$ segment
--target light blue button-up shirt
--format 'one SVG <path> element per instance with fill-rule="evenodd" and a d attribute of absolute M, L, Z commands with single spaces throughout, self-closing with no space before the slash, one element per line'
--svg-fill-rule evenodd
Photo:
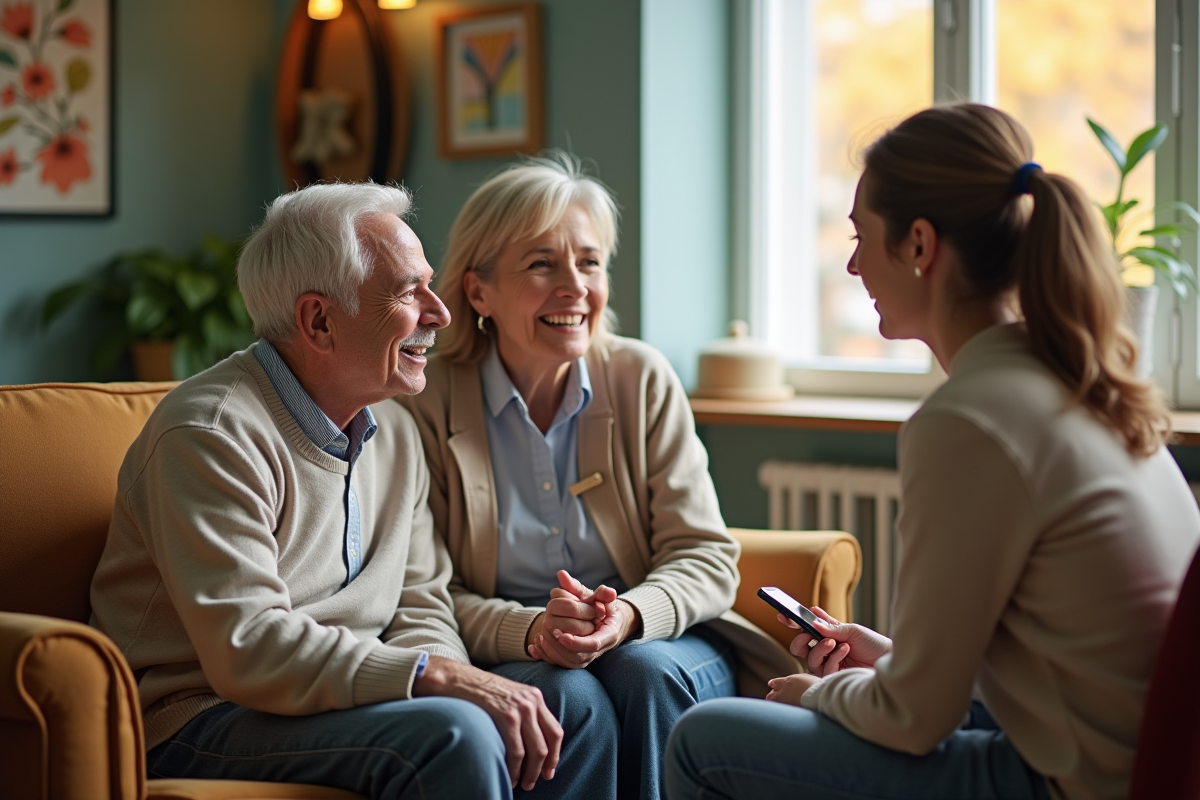
<path fill-rule="evenodd" d="M 363 408 L 351 421 L 345 431 L 339 429 L 316 404 L 305 391 L 276 350 L 266 339 L 260 339 L 255 355 L 285 407 L 306 436 L 321 450 L 349 464 L 345 479 L 343 504 L 346 520 L 343 557 L 347 568 L 347 584 L 357 577 L 362 568 L 361 515 L 358 499 L 352 483 L 354 465 L 364 445 L 377 431 L 377 424 L 369 408 Z"/>
<path fill-rule="evenodd" d="M 497 501 L 498 531 L 498 567 L 496 595 L 532 606 L 546 605 L 550 590 L 558 585 L 556 571 L 566 569 L 590 589 L 604 583 L 620 592 L 626 589 L 588 513 L 581 498 L 570 494 L 568 487 L 578 481 L 578 417 L 590 402 L 592 391 L 586 363 L 581 358 L 571 365 L 563 400 L 546 435 L 531 421 L 526 404 L 512 382 L 494 346 L 479 367 L 486 406 L 485 420 Z"/>

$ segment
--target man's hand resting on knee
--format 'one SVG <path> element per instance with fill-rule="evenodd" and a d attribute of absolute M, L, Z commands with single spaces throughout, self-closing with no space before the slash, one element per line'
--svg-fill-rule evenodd
<path fill-rule="evenodd" d="M 423 673 L 413 684 L 413 696 L 435 696 L 452 697 L 469 701 L 484 709 L 492 718 L 506 746 L 506 759 L 513 787 L 519 784 L 527 791 L 533 788 L 539 775 L 547 780 L 553 778 L 560 754 L 564 730 L 546 706 L 539 689 L 446 658 L 431 656 Z"/>

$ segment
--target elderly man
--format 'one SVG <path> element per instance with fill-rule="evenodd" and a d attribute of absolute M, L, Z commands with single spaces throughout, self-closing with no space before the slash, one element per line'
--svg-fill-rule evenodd
<path fill-rule="evenodd" d="M 508 797 L 513 787 L 588 795 L 588 781 L 604 781 L 581 755 L 572 776 L 548 783 L 559 759 L 564 730 L 537 690 L 471 667 L 456 627 L 446 586 L 452 568 L 426 505 L 429 477 L 414 421 L 397 403 L 372 404 L 424 388 L 424 352 L 450 317 L 429 286 L 432 274 L 417 237 L 401 218 L 411 202 L 405 190 L 368 184 L 315 186 L 277 198 L 244 249 L 238 278 L 260 341 L 178 386 L 163 400 L 124 458 L 108 540 L 92 585 L 93 624 L 117 642 L 138 678 L 151 776 L 283 781 L 329 785 L 376 797 Z M 586 714 L 556 709 L 572 735 L 588 740 Z"/>

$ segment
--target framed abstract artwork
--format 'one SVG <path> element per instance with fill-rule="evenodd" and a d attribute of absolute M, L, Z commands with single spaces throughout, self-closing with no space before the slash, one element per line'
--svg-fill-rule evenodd
<path fill-rule="evenodd" d="M 52 215 L 107 216 L 113 212 L 112 137 L 113 49 L 112 36 L 113 0 L 0 0 L 0 215 Z"/>
<path fill-rule="evenodd" d="M 511 6 L 494 6 L 438 19 L 436 64 L 439 152 L 445 158 L 505 155 L 517 152 L 537 152 L 543 143 L 542 75 L 540 6 L 534 2 Z"/>

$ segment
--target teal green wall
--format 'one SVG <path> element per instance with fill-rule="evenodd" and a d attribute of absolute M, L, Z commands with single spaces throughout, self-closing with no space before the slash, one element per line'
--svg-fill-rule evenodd
<path fill-rule="evenodd" d="M 687 387 L 693 388 L 699 349 L 707 342 L 722 335 L 729 315 L 728 283 L 730 258 L 729 151 L 729 0 L 644 0 L 642 4 L 642 84 L 641 107 L 642 155 L 642 337 L 665 353 Z"/>
<path fill-rule="evenodd" d="M 761 462 L 772 459 L 814 463 L 830 463 L 896 469 L 896 435 L 886 433 L 868 433 L 731 426 L 698 425 L 698 432 L 708 451 L 711 473 L 720 501 L 722 514 L 727 524 L 734 527 L 766 528 L 768 523 L 768 496 L 758 483 L 758 469 Z"/>
<path fill-rule="evenodd" d="M 595 166 L 593 172 L 615 192 L 621 210 L 619 251 L 611 266 L 612 283 L 611 304 L 620 319 L 622 333 L 638 337 L 641 282 L 640 260 L 639 141 L 640 0 L 546 0 L 542 3 L 545 88 L 545 142 L 548 147 L 568 149 Z M 511 159 L 491 158 L 448 161 L 438 157 L 434 110 L 433 33 L 436 18 L 466 7 L 511 4 L 510 0 L 464 2 L 420 2 L 413 10 L 388 13 L 400 36 L 413 92 L 413 120 L 410 151 L 404 181 L 416 194 L 417 216 L 412 226 L 421 238 L 430 262 L 437 268 L 445 250 L 446 238 L 454 217 L 472 191 Z"/>
<path fill-rule="evenodd" d="M 119 250 L 155 246 L 183 252 L 210 231 L 229 237 L 243 235 L 275 190 L 270 124 L 276 42 L 276 12 L 270 3 L 223 0 L 189 3 L 154 0 L 121 0 L 116 5 L 115 163 L 116 213 L 108 219 L 65 218 L 28 220 L 14 217 L 0 218 L 0 383 L 85 380 L 92 335 L 87 314 L 74 313 L 45 333 L 38 330 L 35 306 L 51 287 L 76 277 Z"/>
<path fill-rule="evenodd" d="M 275 70 L 281 37 L 295 1 L 207 0 L 203 3 L 121 0 L 117 3 L 116 140 L 117 212 L 111 219 L 0 219 L 0 384 L 91 379 L 86 362 L 92 339 L 90 318 L 83 308 L 44 332 L 37 326 L 36 307 L 50 288 L 80 275 L 120 250 L 153 246 L 184 252 L 210 231 L 232 238 L 244 235 L 261 216 L 263 205 L 283 190 L 275 154 L 272 122 Z M 598 175 L 615 191 L 622 210 L 622 247 L 613 264 L 613 304 L 626 334 L 640 334 L 640 238 L 640 0 L 548 0 L 543 3 L 547 146 L 565 147 L 596 164 Z M 468 194 L 507 160 L 503 159 L 443 160 L 437 157 L 432 89 L 432 39 L 434 19 L 466 4 L 425 0 L 414 10 L 386 14 L 399 31 L 413 94 L 411 145 L 403 181 L 417 193 L 416 229 L 433 264 L 439 263 L 451 221 Z M 106 378 L 128 377 L 127 364 Z"/>

